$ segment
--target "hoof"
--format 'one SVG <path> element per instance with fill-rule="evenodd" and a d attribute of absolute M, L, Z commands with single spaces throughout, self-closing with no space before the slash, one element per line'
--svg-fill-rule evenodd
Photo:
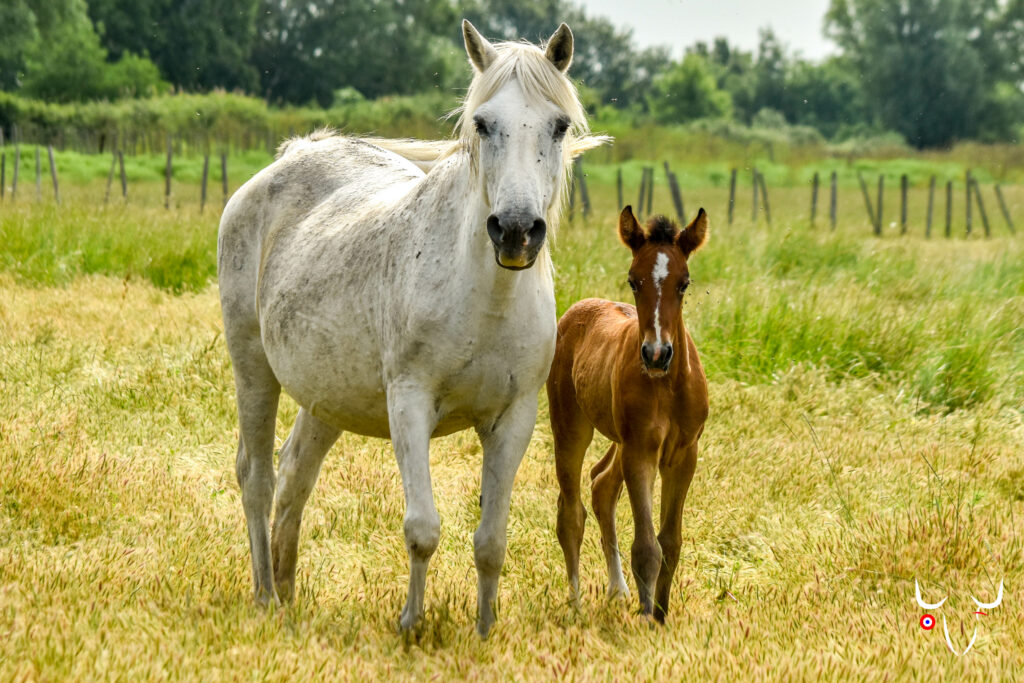
<path fill-rule="evenodd" d="M 420 621 L 419 615 L 414 615 L 406 608 L 401 613 L 398 626 L 401 633 L 408 633 L 412 632 Z"/>
<path fill-rule="evenodd" d="M 281 602 L 276 592 L 272 591 L 259 590 L 254 592 L 254 599 L 257 606 L 261 608 L 276 608 L 280 606 Z"/>
<path fill-rule="evenodd" d="M 630 596 L 630 592 L 627 586 L 623 583 L 621 584 L 610 584 L 608 590 L 608 598 L 610 601 L 621 600 L 628 600 Z"/>
<path fill-rule="evenodd" d="M 487 623 L 481 620 L 477 622 L 476 630 L 481 640 L 487 640 L 490 631 L 492 627 L 494 622 Z"/>

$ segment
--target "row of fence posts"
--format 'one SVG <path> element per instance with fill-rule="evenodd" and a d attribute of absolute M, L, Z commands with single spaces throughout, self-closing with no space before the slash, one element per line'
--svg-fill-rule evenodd
<path fill-rule="evenodd" d="M 973 233 L 972 206 L 976 201 L 986 237 L 991 237 L 991 227 L 977 180 L 968 169 L 966 173 L 965 214 L 967 236 Z M 872 203 L 867 183 L 859 171 L 858 180 L 873 232 L 876 236 L 881 236 L 885 185 L 884 175 L 879 175 L 876 202 Z M 757 223 L 759 211 L 763 207 L 766 222 L 771 226 L 771 213 L 769 195 L 764 175 L 755 167 L 751 171 L 752 183 L 751 221 Z M 634 212 L 639 218 L 652 214 L 654 178 L 654 167 L 645 166 L 641 170 L 639 190 Z M 580 191 L 584 218 L 590 217 L 591 207 L 581 160 L 577 158 L 570 194 L 570 220 L 575 213 L 577 185 Z M 681 222 L 687 221 L 682 193 L 676 176 L 666 160 L 663 165 L 676 214 Z M 908 203 L 909 177 L 903 173 L 900 177 L 900 207 L 899 218 L 900 234 L 908 233 Z M 831 229 L 836 230 L 838 217 L 838 174 L 832 170 L 829 180 L 829 220 Z M 929 181 L 925 236 L 931 238 L 937 178 L 933 174 Z M 811 183 L 810 221 L 812 226 L 816 225 L 821 178 L 819 173 L 815 171 Z M 738 170 L 734 168 L 730 172 L 728 211 L 727 219 L 729 225 L 733 224 L 736 201 Z M 946 181 L 945 236 L 952 237 L 953 181 Z M 1011 235 L 1017 233 L 1000 185 L 996 183 L 994 190 L 1002 214 Z M 625 206 L 623 175 L 621 167 L 616 174 L 617 207 Z"/>
<path fill-rule="evenodd" d="M 114 148 L 104 196 L 104 204 L 109 203 L 115 174 L 119 170 L 122 198 L 127 202 L 128 194 L 128 185 L 123 150 Z M 173 139 L 168 135 L 165 169 L 164 205 L 167 210 L 171 207 L 173 165 Z M 14 131 L 14 150 L 12 169 L 11 201 L 16 198 L 20 172 L 21 144 L 17 137 L 17 130 L 15 126 Z M 7 184 L 7 155 L 4 149 L 4 132 L 0 127 L 0 201 L 5 199 Z M 200 201 L 200 213 L 204 210 L 208 195 L 210 155 L 204 153 Z M 55 201 L 60 204 L 60 193 L 57 169 L 52 145 L 47 145 L 47 151 Z M 227 151 L 221 151 L 220 156 L 223 201 L 226 205 L 229 194 Z M 35 183 L 37 200 L 42 198 L 40 148 L 37 144 L 35 150 Z"/>
<path fill-rule="evenodd" d="M 20 151 L 21 143 L 17 136 L 16 126 L 13 132 L 15 153 L 13 158 L 11 200 L 15 199 L 18 187 L 20 166 Z M 7 156 L 3 150 L 5 143 L 3 129 L 0 127 L 0 200 L 4 200 L 6 192 Z M 52 145 L 47 145 L 47 152 L 52 183 L 56 203 L 60 203 L 59 183 Z M 42 192 L 42 173 L 40 148 L 37 144 L 35 148 L 35 180 L 36 198 L 41 200 Z"/>
<path fill-rule="evenodd" d="M 991 237 L 991 226 L 984 203 L 979 183 L 969 169 L 965 175 L 965 233 L 970 236 L 973 231 L 973 203 L 976 202 L 986 237 Z M 876 204 L 872 204 L 868 186 L 862 175 L 858 172 L 858 180 L 866 209 L 874 234 L 879 237 L 882 233 L 882 218 L 884 202 L 885 180 L 884 175 L 879 175 Z M 907 175 L 900 175 L 900 198 L 899 227 L 901 235 L 908 233 L 908 199 L 909 180 Z M 933 174 L 929 179 L 925 229 L 925 236 L 931 238 L 935 204 L 935 195 L 937 180 Z M 947 238 L 952 236 L 954 184 L 952 180 L 946 182 L 945 195 L 945 234 Z M 1000 185 L 996 184 L 994 189 L 997 200 L 1008 230 L 1012 235 L 1017 233 Z M 812 196 L 812 207 L 816 200 Z M 818 180 L 815 174 L 815 185 Z"/>

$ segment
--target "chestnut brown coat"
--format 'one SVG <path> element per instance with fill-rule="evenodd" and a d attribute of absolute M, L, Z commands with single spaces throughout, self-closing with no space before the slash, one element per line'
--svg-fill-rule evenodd
<path fill-rule="evenodd" d="M 681 311 L 684 293 L 689 283 L 688 258 L 707 240 L 708 217 L 702 208 L 692 223 L 683 230 L 660 215 L 649 220 L 645 232 L 627 205 L 619 219 L 619 236 L 634 254 L 628 277 L 637 305 L 588 298 L 573 305 L 559 320 L 555 355 L 547 384 L 559 488 L 557 532 L 565 557 L 573 599 L 578 601 L 580 549 L 586 513 L 580 496 L 582 461 L 596 429 L 614 443 L 591 471 L 593 508 L 601 529 L 602 545 L 608 567 L 610 595 L 628 596 L 616 542 L 615 509 L 624 482 L 630 499 L 635 528 L 631 562 L 643 613 L 663 622 L 668 609 L 672 579 L 679 559 L 683 504 L 696 467 L 698 443 L 708 412 L 707 385 L 697 350 L 683 323 Z M 652 517 L 653 486 L 658 472 L 662 479 L 660 531 L 656 535 Z"/>

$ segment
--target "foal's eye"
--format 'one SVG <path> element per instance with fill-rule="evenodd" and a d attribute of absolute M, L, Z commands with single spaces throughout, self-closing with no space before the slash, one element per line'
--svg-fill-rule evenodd
<path fill-rule="evenodd" d="M 560 139 L 565 135 L 569 127 L 570 123 L 568 118 L 563 117 L 556 120 L 554 128 L 554 135 L 555 139 Z"/>
<path fill-rule="evenodd" d="M 630 279 L 629 281 L 628 279 L 628 284 L 633 293 L 636 293 L 638 290 L 638 286 L 636 282 L 634 280 Z"/>
<path fill-rule="evenodd" d="M 677 289 L 679 295 L 683 295 L 690 283 L 690 280 L 680 282 Z"/>
<path fill-rule="evenodd" d="M 485 121 L 482 117 L 475 117 L 474 120 L 475 129 L 480 136 L 485 137 L 489 135 L 489 131 L 487 125 Z"/>

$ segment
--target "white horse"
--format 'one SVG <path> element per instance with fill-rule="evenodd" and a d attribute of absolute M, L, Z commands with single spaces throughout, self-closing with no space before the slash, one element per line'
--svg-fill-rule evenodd
<path fill-rule="evenodd" d="M 456 139 L 440 142 L 365 140 L 321 132 L 283 144 L 276 161 L 240 188 L 226 207 L 219 230 L 218 267 L 225 335 L 235 374 L 240 430 L 236 467 L 248 529 L 256 601 L 265 604 L 292 599 L 301 514 L 327 452 L 343 430 L 392 439 L 407 504 L 403 527 L 410 560 L 409 590 L 399 627 L 410 630 L 422 615 L 427 565 L 439 542 L 440 522 L 430 483 L 429 439 L 474 427 L 483 445 L 481 520 L 473 540 L 478 579 L 478 632 L 485 637 L 493 623 L 498 579 L 506 551 L 506 531 L 512 483 L 535 426 L 538 393 L 547 376 L 555 345 L 556 317 L 546 233 L 557 225 L 573 157 L 607 139 L 590 135 L 578 95 L 565 74 L 572 59 L 573 37 L 563 23 L 542 49 L 525 43 L 490 43 L 464 21 L 465 45 L 475 73 L 462 108 Z M 273 455 L 276 415 L 282 387 L 302 406 L 280 454 L 272 535 L 268 523 L 275 494 Z"/>

